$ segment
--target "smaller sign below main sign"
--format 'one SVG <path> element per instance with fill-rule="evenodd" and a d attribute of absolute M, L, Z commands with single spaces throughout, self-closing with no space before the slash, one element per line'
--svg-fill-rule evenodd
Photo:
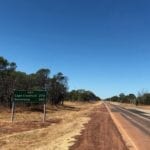
<path fill-rule="evenodd" d="M 13 100 L 16 102 L 22 102 L 33 103 L 46 102 L 46 91 L 42 90 L 44 91 L 29 91 L 19 90 L 15 90 L 14 92 L 14 96 Z"/>

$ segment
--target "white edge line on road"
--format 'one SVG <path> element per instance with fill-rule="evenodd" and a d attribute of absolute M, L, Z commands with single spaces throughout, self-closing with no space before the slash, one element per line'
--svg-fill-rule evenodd
<path fill-rule="evenodd" d="M 137 146 L 135 144 L 128 134 L 127 133 L 122 127 L 118 120 L 117 120 L 110 110 L 108 106 L 104 103 L 107 109 L 110 114 L 113 121 L 120 133 L 125 143 L 125 144 L 129 150 L 138 150 Z"/>

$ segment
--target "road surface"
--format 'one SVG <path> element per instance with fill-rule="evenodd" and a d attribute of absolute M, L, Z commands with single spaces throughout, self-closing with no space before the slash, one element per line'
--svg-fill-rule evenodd
<path fill-rule="evenodd" d="M 126 109 L 120 106 L 107 103 L 104 103 L 94 109 L 91 115 L 91 120 L 85 125 L 85 129 L 81 132 L 81 135 L 75 137 L 76 141 L 73 146 L 70 147 L 70 150 L 128 150 L 126 149 L 133 150 L 150 150 L 150 119 L 148 115 L 144 115 L 144 111 L 143 113 L 140 111 L 132 109 Z M 125 132 L 127 136 L 123 136 L 119 129 L 118 128 L 117 121 L 120 126 Z M 125 141 L 127 140 L 122 137 L 127 137 L 129 141 L 130 145 Z M 111 118 L 114 117 L 117 122 L 114 122 L 114 119 Z"/>
<path fill-rule="evenodd" d="M 132 141 L 136 146 L 137 149 L 142 150 L 149 150 L 150 148 L 150 118 L 148 114 L 143 111 L 140 111 L 133 108 L 131 109 L 127 109 L 123 107 L 116 105 L 111 104 L 107 104 L 111 111 L 119 122 L 121 123 L 122 128 L 124 128 L 124 129 Z"/>
<path fill-rule="evenodd" d="M 111 111 L 118 111 L 124 118 L 128 120 L 132 123 L 134 123 L 132 124 L 141 130 L 141 131 L 150 136 L 150 117 L 145 115 L 140 111 L 139 111 L 132 109 L 126 109 L 122 107 L 116 105 L 109 104 L 109 106 L 111 105 Z"/>

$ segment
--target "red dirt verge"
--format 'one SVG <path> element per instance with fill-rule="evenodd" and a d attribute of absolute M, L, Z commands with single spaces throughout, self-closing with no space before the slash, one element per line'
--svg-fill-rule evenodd
<path fill-rule="evenodd" d="M 102 105 L 101 105 L 94 109 L 90 117 L 91 117 L 91 119 L 88 124 L 85 125 L 85 129 L 81 132 L 81 135 L 75 137 L 76 141 L 74 145 L 70 147 L 70 150 L 128 150 L 117 128 L 113 122 L 109 113 L 107 109 L 103 103 Z"/>

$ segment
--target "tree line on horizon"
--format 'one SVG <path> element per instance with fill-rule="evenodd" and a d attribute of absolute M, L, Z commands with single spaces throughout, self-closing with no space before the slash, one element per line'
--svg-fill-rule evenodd
<path fill-rule="evenodd" d="M 131 103 L 136 105 L 141 104 L 146 105 L 150 105 L 150 93 L 146 92 L 141 92 L 143 93 L 138 93 L 138 96 L 135 96 L 137 95 L 130 93 L 132 94 L 125 95 L 124 93 L 120 93 L 119 96 L 114 96 L 106 99 L 106 101 L 118 102 L 125 103 Z"/>
<path fill-rule="evenodd" d="M 11 106 L 11 98 L 13 94 L 13 90 L 46 90 L 48 94 L 47 95 L 47 102 L 53 105 L 63 104 L 64 100 L 79 101 L 83 101 L 100 100 L 100 98 L 96 96 L 93 92 L 84 90 L 74 90 L 70 92 L 68 90 L 68 79 L 64 74 L 60 72 L 50 77 L 50 73 L 51 73 L 50 69 L 46 68 L 42 68 L 40 69 L 35 73 L 28 74 L 24 72 L 18 71 L 16 70 L 17 66 L 15 62 L 10 62 L 6 59 L 4 57 L 0 57 L 0 105 L 9 106 Z"/>
<path fill-rule="evenodd" d="M 72 101 L 89 101 L 94 100 L 92 101 L 97 100 L 101 100 L 100 97 L 96 96 L 93 92 L 82 89 L 77 89 L 79 90 L 72 90 L 72 91 L 68 93 L 68 99 Z"/>

